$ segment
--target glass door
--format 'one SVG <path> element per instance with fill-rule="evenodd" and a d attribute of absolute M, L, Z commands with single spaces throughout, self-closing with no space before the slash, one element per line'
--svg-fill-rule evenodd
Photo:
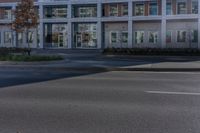
<path fill-rule="evenodd" d="M 79 33 L 77 33 L 76 36 L 76 48 L 81 48 L 82 46 L 82 35 Z"/>

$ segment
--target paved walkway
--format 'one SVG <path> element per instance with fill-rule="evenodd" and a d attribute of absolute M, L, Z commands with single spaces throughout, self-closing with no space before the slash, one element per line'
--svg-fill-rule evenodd
<path fill-rule="evenodd" d="M 55 50 L 38 50 L 33 52 L 33 54 L 52 55 L 61 55 L 66 58 L 65 59 L 61 61 L 41 62 L 0 62 L 0 67 L 19 67 L 24 68 L 28 67 L 31 68 L 52 69 L 73 70 L 71 69 L 78 70 L 115 70 L 128 71 L 132 70 L 143 71 L 157 71 L 164 70 L 169 71 L 167 70 L 186 71 L 186 70 L 193 71 L 200 71 L 200 57 L 196 56 L 197 57 L 191 56 L 118 56 L 106 55 L 102 55 L 100 51 L 81 51 L 67 51 L 61 50 L 63 51 Z"/>

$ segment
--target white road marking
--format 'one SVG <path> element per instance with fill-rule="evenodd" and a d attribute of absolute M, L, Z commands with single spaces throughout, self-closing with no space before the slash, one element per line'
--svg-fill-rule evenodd
<path fill-rule="evenodd" d="M 161 91 L 145 91 L 146 93 L 157 94 L 161 94 L 174 95 L 195 95 L 200 96 L 200 93 L 188 92 L 175 92 Z"/>

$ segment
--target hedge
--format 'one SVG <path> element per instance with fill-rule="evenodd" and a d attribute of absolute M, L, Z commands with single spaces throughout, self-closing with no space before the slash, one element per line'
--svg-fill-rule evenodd
<path fill-rule="evenodd" d="M 15 53 L 18 53 L 30 55 L 31 51 L 31 49 L 29 48 L 0 48 L 0 55 L 7 55 Z"/>
<path fill-rule="evenodd" d="M 103 52 L 104 54 L 121 55 L 155 55 L 172 56 L 199 56 L 200 54 L 200 49 L 181 48 L 163 48 L 165 49 L 159 48 L 106 48 L 106 50 L 105 48 Z"/>

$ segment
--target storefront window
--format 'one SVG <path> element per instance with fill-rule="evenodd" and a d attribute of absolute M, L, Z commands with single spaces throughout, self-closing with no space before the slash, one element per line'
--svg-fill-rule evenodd
<path fill-rule="evenodd" d="M 62 48 L 66 48 L 67 46 L 67 24 L 45 24 L 45 47 L 51 47 Z"/>
<path fill-rule="evenodd" d="M 149 34 L 149 43 L 157 43 L 158 41 L 158 32 L 150 31 Z"/>
<path fill-rule="evenodd" d="M 158 7 L 156 2 L 152 2 L 154 3 L 150 3 L 149 11 L 149 15 L 158 15 Z"/>
<path fill-rule="evenodd" d="M 186 31 L 177 31 L 177 42 L 180 43 L 186 42 Z"/>
<path fill-rule="evenodd" d="M 138 4 L 140 3 L 136 4 L 135 5 L 135 16 L 144 16 L 144 4 L 142 3 Z"/>
<path fill-rule="evenodd" d="M 135 42 L 136 44 L 140 44 L 144 42 L 144 31 L 136 31 L 135 34 Z"/>
<path fill-rule="evenodd" d="M 82 24 L 74 24 L 74 44 L 76 48 L 96 48 L 97 46 L 97 31 L 96 24 L 91 23 L 87 24 L 89 23 L 84 23 Z"/>

